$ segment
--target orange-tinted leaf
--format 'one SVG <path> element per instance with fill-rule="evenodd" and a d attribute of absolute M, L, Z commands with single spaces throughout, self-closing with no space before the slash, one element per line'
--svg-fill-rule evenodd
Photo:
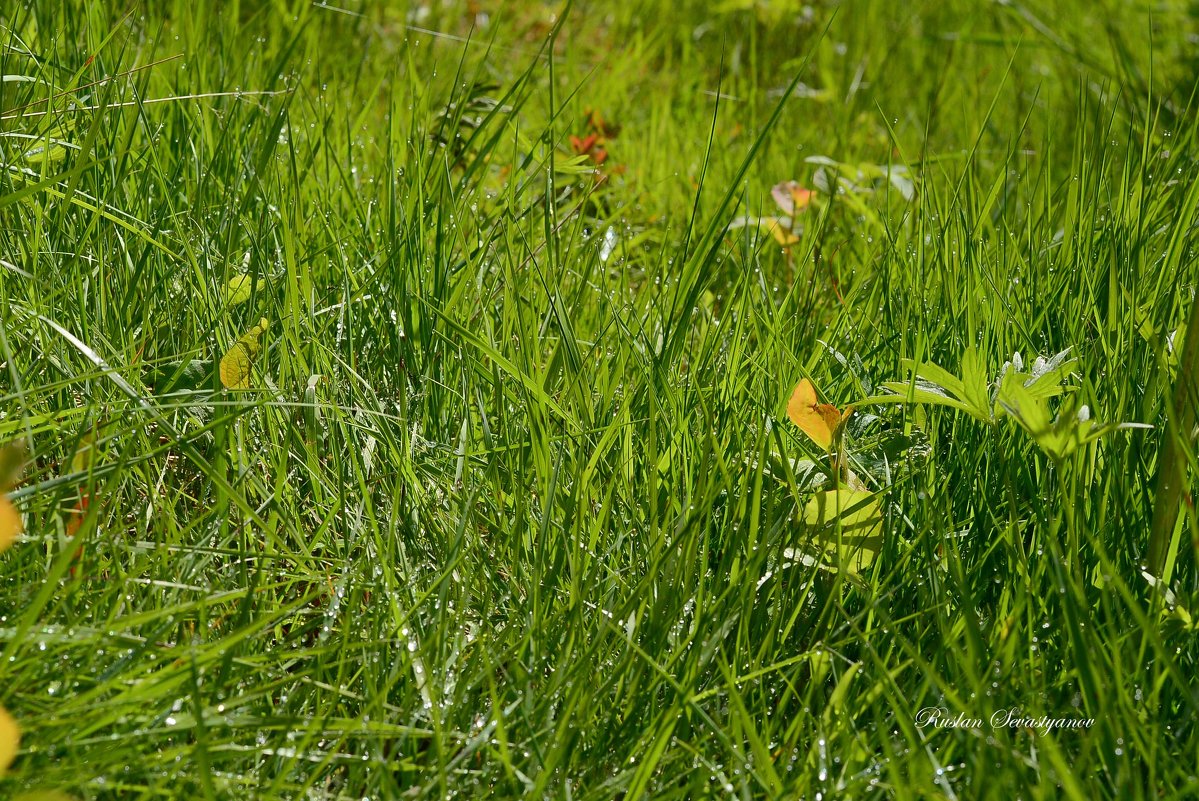
<path fill-rule="evenodd" d="M 594 134 L 590 134 L 582 138 L 572 135 L 569 138 L 572 148 L 576 154 L 582 155 L 590 152 L 597 142 L 597 136 Z"/>
<path fill-rule="evenodd" d="M 23 522 L 18 512 L 6 496 L 0 495 L 0 551 L 7 549 L 23 529 Z"/>
<path fill-rule="evenodd" d="M 791 216 L 807 207 L 811 202 L 813 194 L 811 190 L 805 188 L 796 181 L 787 181 L 775 185 L 771 191 L 772 197 L 785 215 Z"/>
<path fill-rule="evenodd" d="M 834 405 L 819 403 L 815 389 L 810 380 L 805 378 L 801 380 L 794 390 L 788 405 L 788 418 L 819 446 L 826 450 L 830 449 L 834 440 L 834 436 L 844 417 Z"/>
<path fill-rule="evenodd" d="M 620 125 L 606 121 L 600 113 L 593 109 L 586 109 L 587 123 L 590 129 L 603 137 L 614 138 L 618 135 L 621 129 Z"/>

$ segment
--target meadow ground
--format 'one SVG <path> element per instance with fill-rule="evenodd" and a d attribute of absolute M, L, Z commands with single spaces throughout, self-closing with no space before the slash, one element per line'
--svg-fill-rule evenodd
<path fill-rule="evenodd" d="M 10 0 L 0 10 L 0 442 L 9 442 L 9 496 L 25 531 L 0 558 L 0 700 L 22 731 L 0 797 L 59 791 L 74 799 L 729 798 L 1167 799 L 1199 795 L 1194 416 L 1199 357 L 1196 99 L 1199 11 L 1192 2 L 695 1 L 602 3 Z"/>

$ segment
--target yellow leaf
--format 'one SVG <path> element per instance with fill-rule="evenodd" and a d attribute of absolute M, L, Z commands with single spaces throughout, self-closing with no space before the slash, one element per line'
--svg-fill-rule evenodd
<path fill-rule="evenodd" d="M 20 515 L 3 491 L 14 485 L 18 479 L 24 462 L 24 449 L 18 444 L 10 444 L 0 449 L 0 551 L 6 550 L 23 530 L 23 523 Z M 3 765 L 0 765 L 0 775 L 3 771 Z"/>
<path fill-rule="evenodd" d="M 263 317 L 260 322 L 235 342 L 222 358 L 219 365 L 220 378 L 223 386 L 229 389 L 244 389 L 250 386 L 249 381 L 254 360 L 261 350 L 260 337 L 269 327 L 268 321 Z"/>
<path fill-rule="evenodd" d="M 813 543 L 823 552 L 827 561 L 851 573 L 860 573 L 871 565 L 882 546 L 882 516 L 877 499 L 868 491 L 840 488 L 816 494 L 803 509 L 802 519 L 810 527 L 815 529 Z"/>
<path fill-rule="evenodd" d="M 845 419 L 852 413 L 852 408 L 843 415 L 834 405 L 819 403 L 814 386 L 806 377 L 796 386 L 789 402 L 787 411 L 789 419 L 819 446 L 827 451 L 831 448 L 835 434 Z"/>
<path fill-rule="evenodd" d="M 16 723 L 3 707 L 0 707 L 0 775 L 2 777 L 19 751 L 20 731 Z"/>
<path fill-rule="evenodd" d="M 262 279 L 254 281 L 251 276 L 244 274 L 235 274 L 226 284 L 224 292 L 227 306 L 232 307 L 249 301 L 254 291 L 262 292 L 266 282 Z"/>
<path fill-rule="evenodd" d="M 795 235 L 786 227 L 782 223 L 779 218 L 772 218 L 764 218 L 769 232 L 779 244 L 785 247 L 795 244 L 799 242 L 799 237 Z"/>
<path fill-rule="evenodd" d="M 0 495 L 0 551 L 7 549 L 23 529 L 22 519 L 15 508 L 6 496 Z"/>

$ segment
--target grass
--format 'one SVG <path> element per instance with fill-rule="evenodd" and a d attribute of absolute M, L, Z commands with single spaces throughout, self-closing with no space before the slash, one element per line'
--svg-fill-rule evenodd
<path fill-rule="evenodd" d="M 25 537 L 0 560 L 0 699 L 23 728 L 22 750 L 0 794 L 59 789 L 76 799 L 703 798 L 1179 798 L 1197 795 L 1195 447 L 1181 334 L 1196 299 L 1196 13 L 1187 3 L 754 3 L 345 3 L 56 0 L 8 5 L 0 14 L 0 316 L 0 441 L 24 441 L 30 459 L 12 497 L 25 518 Z M 859 403 L 926 363 L 993 379 L 1018 351 L 1026 365 L 1068 349 L 1067 392 L 1049 405 L 1105 422 L 1142 424 L 1059 453 L 1007 408 L 978 417 L 935 403 Z M 863 570 L 797 558 L 813 540 L 799 518 L 827 461 L 786 417 L 787 397 L 805 376 L 839 409 L 859 401 L 849 432 L 855 467 L 883 514 L 881 551 Z M 789 178 L 819 190 L 788 249 L 758 226 L 727 227 L 738 216 L 776 214 L 770 187 Z M 260 318 L 269 321 L 247 390 L 221 389 L 217 362 Z M 1078 730 L 991 726 L 1004 713 L 1093 720 Z M 926 707 L 981 722 L 961 727 L 918 725 Z M 246 272 L 249 298 L 229 298 L 228 280 Z"/>

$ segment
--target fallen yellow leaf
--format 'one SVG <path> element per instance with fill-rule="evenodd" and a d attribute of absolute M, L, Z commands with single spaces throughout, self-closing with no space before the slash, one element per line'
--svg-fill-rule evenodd
<path fill-rule="evenodd" d="M 220 360 L 219 368 L 220 378 L 223 386 L 229 389 L 244 389 L 250 386 L 249 381 L 254 360 L 261 349 L 260 336 L 270 327 L 266 318 L 261 318 L 258 324 L 236 341 Z"/>

